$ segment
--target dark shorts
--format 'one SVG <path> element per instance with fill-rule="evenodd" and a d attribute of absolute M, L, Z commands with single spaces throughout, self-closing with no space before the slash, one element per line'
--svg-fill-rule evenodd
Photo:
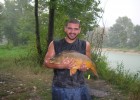
<path fill-rule="evenodd" d="M 91 96 L 89 94 L 87 87 L 85 86 L 78 88 L 80 87 L 76 88 L 61 88 L 53 86 L 52 89 L 52 100 L 91 100 Z"/>

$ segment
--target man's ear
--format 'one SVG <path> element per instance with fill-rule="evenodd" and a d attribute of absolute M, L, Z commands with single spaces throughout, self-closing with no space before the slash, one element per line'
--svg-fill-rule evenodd
<path fill-rule="evenodd" d="M 81 32 L 81 28 L 79 28 L 79 34 Z"/>
<path fill-rule="evenodd" d="M 64 27 L 64 32 L 66 32 L 66 27 Z"/>

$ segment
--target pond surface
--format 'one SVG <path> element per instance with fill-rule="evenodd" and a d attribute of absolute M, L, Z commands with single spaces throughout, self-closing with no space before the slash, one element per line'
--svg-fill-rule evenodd
<path fill-rule="evenodd" d="M 129 70 L 129 72 L 134 73 L 138 73 L 136 72 L 140 71 L 140 54 L 124 52 L 109 51 L 105 51 L 105 55 L 107 56 L 109 64 L 110 64 L 111 68 L 117 68 L 117 65 L 120 65 L 122 63 L 124 67 L 124 70 Z"/>

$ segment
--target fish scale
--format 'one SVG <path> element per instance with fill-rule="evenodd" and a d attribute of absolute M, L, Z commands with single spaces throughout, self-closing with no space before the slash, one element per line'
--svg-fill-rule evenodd
<path fill-rule="evenodd" d="M 83 64 L 85 64 L 86 68 L 90 69 L 94 74 L 94 75 L 98 77 L 98 74 L 97 73 L 95 64 L 93 63 L 89 57 L 85 55 L 75 51 L 64 51 L 62 52 L 50 59 L 50 63 L 59 64 L 61 64 L 62 61 L 67 58 L 75 60 L 74 61 L 74 66 L 72 66 L 72 68 L 70 70 L 70 74 L 71 76 L 76 73 L 77 70 L 81 68 L 79 67 Z"/>

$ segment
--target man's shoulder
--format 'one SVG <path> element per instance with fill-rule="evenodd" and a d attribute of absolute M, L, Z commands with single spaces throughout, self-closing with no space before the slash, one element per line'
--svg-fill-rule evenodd
<path fill-rule="evenodd" d="M 90 44 L 89 41 L 81 39 L 78 40 L 83 43 Z"/>
<path fill-rule="evenodd" d="M 82 43 L 86 43 L 86 40 L 80 39 L 77 40 Z"/>
<path fill-rule="evenodd" d="M 60 42 L 64 40 L 64 38 L 60 39 L 56 39 L 52 41 L 56 42 Z"/>
<path fill-rule="evenodd" d="M 54 46 L 58 47 L 56 46 L 60 46 L 64 43 L 64 39 L 58 39 L 60 40 L 56 39 L 58 40 L 53 40 L 53 41 Z"/>

